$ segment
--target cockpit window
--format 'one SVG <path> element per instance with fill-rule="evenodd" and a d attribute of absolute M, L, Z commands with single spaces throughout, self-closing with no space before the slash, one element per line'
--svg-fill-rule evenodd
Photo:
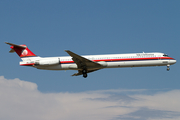
<path fill-rule="evenodd" d="M 168 57 L 168 55 L 166 54 L 163 55 L 164 57 Z"/>

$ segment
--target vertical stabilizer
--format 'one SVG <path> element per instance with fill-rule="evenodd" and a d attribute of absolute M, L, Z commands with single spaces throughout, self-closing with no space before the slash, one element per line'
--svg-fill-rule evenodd
<path fill-rule="evenodd" d="M 37 56 L 31 51 L 30 51 L 26 45 L 18 45 L 6 42 L 5 43 L 12 46 L 10 48 L 12 49 L 8 52 L 12 53 L 15 52 L 20 56 L 18 57 L 24 58 L 22 57 L 26 57 Z"/>

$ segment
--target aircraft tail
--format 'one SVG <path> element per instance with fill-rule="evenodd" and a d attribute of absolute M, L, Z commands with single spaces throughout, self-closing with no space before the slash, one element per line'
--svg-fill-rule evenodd
<path fill-rule="evenodd" d="M 26 57 L 37 56 L 32 52 L 30 51 L 26 45 L 18 45 L 6 42 L 5 43 L 12 46 L 10 48 L 12 49 L 8 52 L 12 53 L 15 52 L 19 55 L 19 57 L 23 58 Z"/>

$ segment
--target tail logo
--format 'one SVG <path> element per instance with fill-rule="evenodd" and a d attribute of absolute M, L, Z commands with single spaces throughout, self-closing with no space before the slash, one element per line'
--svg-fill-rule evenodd
<path fill-rule="evenodd" d="M 28 52 L 25 48 L 22 53 L 23 56 L 25 56 L 29 53 Z"/>

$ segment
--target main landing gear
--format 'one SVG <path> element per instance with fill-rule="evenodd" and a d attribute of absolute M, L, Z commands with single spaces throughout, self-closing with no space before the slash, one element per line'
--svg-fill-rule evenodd
<path fill-rule="evenodd" d="M 83 69 L 82 72 L 84 78 L 87 78 L 87 70 L 85 69 Z"/>
<path fill-rule="evenodd" d="M 169 69 L 170 65 L 167 65 L 167 71 L 171 70 L 170 69 L 170 67 Z"/>

